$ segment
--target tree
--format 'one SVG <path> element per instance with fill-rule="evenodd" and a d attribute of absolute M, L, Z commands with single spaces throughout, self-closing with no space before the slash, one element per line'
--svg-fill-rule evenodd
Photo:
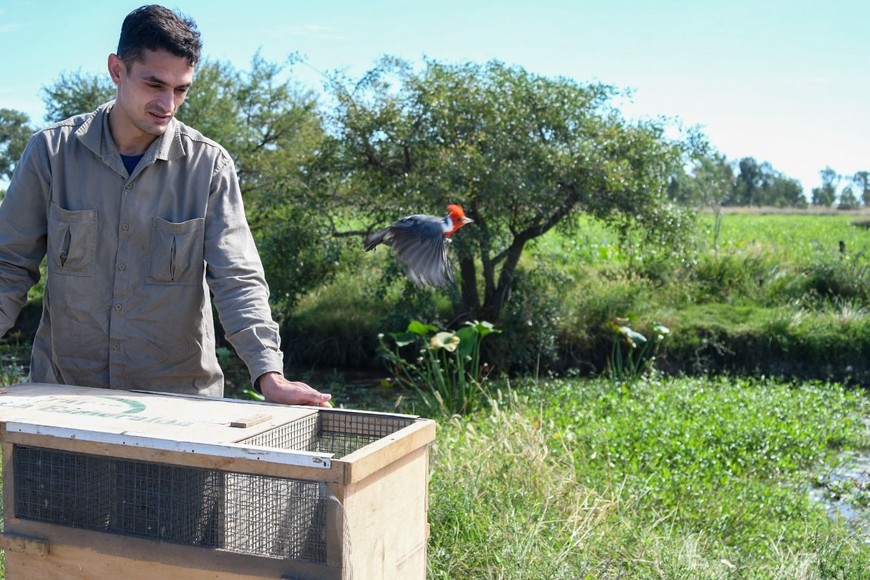
<path fill-rule="evenodd" d="M 746 157 L 739 160 L 736 164 L 738 171 L 732 194 L 727 201 L 726 205 L 748 206 L 805 207 L 807 203 L 800 181 L 789 177 L 774 169 L 770 163 L 766 161 L 759 164 L 753 157 Z"/>
<path fill-rule="evenodd" d="M 854 209 L 858 207 L 858 200 L 851 185 L 846 185 L 840 194 L 839 198 L 838 209 L 845 210 Z"/>
<path fill-rule="evenodd" d="M 821 186 L 812 189 L 812 204 L 820 206 L 831 207 L 836 200 L 836 189 L 841 177 L 831 167 L 827 167 L 819 173 L 822 181 Z"/>
<path fill-rule="evenodd" d="M 44 120 L 49 123 L 57 122 L 79 113 L 94 110 L 98 106 L 114 97 L 114 86 L 108 77 L 78 73 L 63 74 L 54 84 L 42 89 L 44 102 L 47 112 Z M 14 169 L 30 137 L 37 129 L 30 124 L 30 119 L 25 113 L 9 109 L 0 109 L 0 178 L 11 178 Z"/>
<path fill-rule="evenodd" d="M 714 252 L 718 254 L 718 240 L 724 215 L 723 206 L 733 194 L 736 183 L 735 177 L 731 166 L 724 155 L 714 151 L 706 151 L 694 159 L 689 174 L 680 174 L 672 180 L 671 195 L 679 197 L 683 201 L 710 208 L 714 214 L 714 223 L 713 242 Z"/>
<path fill-rule="evenodd" d="M 763 171 L 761 167 L 753 157 L 744 157 L 738 163 L 739 171 L 737 177 L 734 199 L 736 205 L 747 206 L 761 206 L 761 194 L 764 183 Z"/>
<path fill-rule="evenodd" d="M 866 171 L 858 171 L 853 176 L 851 180 L 852 184 L 855 189 L 858 200 L 866 206 L 870 206 L 870 172 Z"/>
<path fill-rule="evenodd" d="M 723 206 L 734 205 L 749 205 L 783 207 L 805 207 L 807 203 L 800 182 L 775 170 L 769 162 L 758 163 L 753 157 L 746 157 L 737 162 L 730 162 L 720 155 L 715 155 L 711 158 L 703 159 L 703 165 L 699 167 L 697 159 L 689 174 L 677 177 L 672 181 L 670 194 L 673 199 L 686 203 L 709 205 L 711 189 L 718 195 L 718 203 Z M 703 183 L 712 179 L 714 183 Z M 727 188 L 723 179 L 728 181 Z M 735 176 L 735 170 L 740 172 Z M 708 190 L 706 195 L 702 192 Z"/>
<path fill-rule="evenodd" d="M 102 104 L 111 100 L 115 97 L 115 87 L 107 73 L 102 75 L 88 74 L 78 71 L 74 73 L 63 73 L 57 81 L 42 89 L 44 103 L 46 110 L 45 121 L 49 123 L 58 122 L 78 114 L 92 111 Z"/>
<path fill-rule="evenodd" d="M 792 207 L 805 208 L 807 205 L 807 200 L 804 194 L 803 187 L 799 181 L 793 178 L 787 177 L 777 172 L 773 176 L 769 183 L 765 205 L 771 205 L 777 207 Z"/>
<path fill-rule="evenodd" d="M 22 112 L 10 109 L 0 109 L 0 178 L 11 179 L 14 169 L 22 154 L 30 136 L 35 131 L 29 124 L 29 116 Z"/>
<path fill-rule="evenodd" d="M 689 144 L 665 139 L 663 125 L 650 121 L 630 123 L 609 103 L 619 93 L 610 86 L 541 77 L 501 63 L 446 65 L 428 60 L 420 73 L 401 60 L 385 58 L 355 85 L 335 75 L 332 86 L 337 105 L 331 126 L 343 144 L 344 191 L 356 193 L 342 199 L 374 228 L 409 213 L 440 212 L 448 202 L 461 202 L 476 224 L 464 230 L 452 247 L 458 257 L 462 298 L 455 305 L 458 316 L 498 322 L 511 293 L 520 259 L 527 244 L 555 227 L 573 228 L 581 211 L 617 226 L 624 234 L 636 228 L 652 239 L 678 243 L 682 213 L 666 197 L 668 181 L 680 168 Z"/>
<path fill-rule="evenodd" d="M 289 309 L 303 293 L 318 285 L 333 273 L 341 250 L 339 242 L 322 234 L 329 229 L 329 215 L 321 211 L 321 199 L 327 189 L 321 178 L 325 173 L 321 165 L 332 145 L 323 127 L 315 95 L 292 81 L 287 67 L 270 63 L 255 54 L 248 71 L 238 71 L 226 63 L 204 62 L 198 67 L 192 92 L 179 113 L 179 118 L 225 146 L 234 158 L 250 224 L 254 232 L 268 278 L 273 303 L 283 310 Z M 286 64 L 295 62 L 294 56 Z"/>

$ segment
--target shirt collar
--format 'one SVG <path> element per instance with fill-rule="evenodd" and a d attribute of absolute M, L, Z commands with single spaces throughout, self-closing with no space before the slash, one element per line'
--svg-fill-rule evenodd
<path fill-rule="evenodd" d="M 100 106 L 94 113 L 89 116 L 76 132 L 79 139 L 82 143 L 103 159 L 106 164 L 118 169 L 123 168 L 118 149 L 111 135 L 108 119 L 115 102 L 114 100 Z M 186 155 L 184 144 L 181 138 L 181 123 L 174 118 L 170 122 L 164 134 L 158 137 L 145 151 L 141 164 L 146 165 L 150 164 L 157 160 L 171 161 Z"/>

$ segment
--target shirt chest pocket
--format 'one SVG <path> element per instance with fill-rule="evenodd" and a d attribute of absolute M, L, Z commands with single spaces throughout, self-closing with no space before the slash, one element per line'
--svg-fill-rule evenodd
<path fill-rule="evenodd" d="M 49 210 L 48 231 L 47 266 L 53 273 L 76 276 L 93 276 L 95 272 L 97 237 L 97 212 L 93 210 L 70 211 L 52 203 Z"/>
<path fill-rule="evenodd" d="M 204 270 L 203 248 L 204 242 L 204 218 L 198 218 L 178 223 L 168 221 L 154 217 L 150 249 L 150 275 L 147 280 L 148 284 L 169 285 L 202 285 Z"/>

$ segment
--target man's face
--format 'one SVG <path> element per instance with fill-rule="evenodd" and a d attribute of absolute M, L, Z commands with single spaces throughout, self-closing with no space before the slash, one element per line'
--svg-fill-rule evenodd
<path fill-rule="evenodd" d="M 123 135 L 115 135 L 115 139 L 140 141 L 147 140 L 151 141 L 165 132 L 169 123 L 185 99 L 193 79 L 194 69 L 185 57 L 179 57 L 163 49 L 154 51 L 145 50 L 141 61 L 135 61 L 128 71 L 124 62 L 114 54 L 109 56 L 109 68 L 111 76 L 117 87 L 117 95 L 116 102 L 111 114 Z"/>

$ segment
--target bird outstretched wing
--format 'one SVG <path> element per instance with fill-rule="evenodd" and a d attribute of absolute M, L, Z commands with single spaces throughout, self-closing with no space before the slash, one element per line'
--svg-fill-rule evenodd
<path fill-rule="evenodd" d="M 370 250 L 380 243 L 385 243 L 393 248 L 398 262 L 404 266 L 412 282 L 421 286 L 433 286 L 442 287 L 454 281 L 447 253 L 449 239 L 445 238 L 440 218 L 424 215 L 413 215 L 403 218 L 385 229 L 375 232 L 366 238 L 364 245 L 366 251 Z"/>

